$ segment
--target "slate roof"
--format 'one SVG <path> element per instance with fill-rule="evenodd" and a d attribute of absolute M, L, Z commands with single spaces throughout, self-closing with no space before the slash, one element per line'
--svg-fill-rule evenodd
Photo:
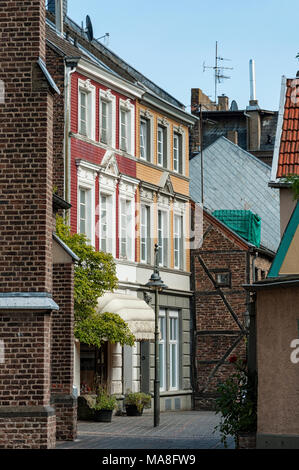
<path fill-rule="evenodd" d="M 286 77 L 282 77 L 282 81 L 279 113 L 276 136 L 271 178 L 272 181 L 276 181 L 283 177 L 293 174 L 299 175 L 299 100 L 298 91 L 299 79 L 286 79 Z"/>
<path fill-rule="evenodd" d="M 280 214 L 279 195 L 277 190 L 268 186 L 271 168 L 252 155 L 224 137 L 220 137 L 217 141 L 212 144 L 203 151 L 204 171 L 204 207 L 210 212 L 217 210 L 250 210 L 261 217 L 261 244 L 266 248 L 272 251 L 276 251 L 280 240 Z M 190 197 L 196 202 L 201 202 L 201 159 L 199 153 L 190 160 Z"/>

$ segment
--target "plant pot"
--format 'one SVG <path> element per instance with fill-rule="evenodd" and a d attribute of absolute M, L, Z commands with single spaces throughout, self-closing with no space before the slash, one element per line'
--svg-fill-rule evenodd
<path fill-rule="evenodd" d="M 126 405 L 126 412 L 127 416 L 141 416 L 143 413 L 143 407 L 140 412 L 139 410 L 138 410 L 136 405 Z"/>
<path fill-rule="evenodd" d="M 111 422 L 112 420 L 112 416 L 113 410 L 94 410 L 94 421 L 99 422 Z"/>
<path fill-rule="evenodd" d="M 242 432 L 244 433 L 240 433 L 237 435 L 236 444 L 236 448 L 239 449 L 255 449 L 256 447 L 256 433 L 254 432 Z"/>

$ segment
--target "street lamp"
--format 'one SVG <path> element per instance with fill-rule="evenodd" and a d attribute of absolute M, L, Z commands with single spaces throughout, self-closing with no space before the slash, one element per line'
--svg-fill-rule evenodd
<path fill-rule="evenodd" d="M 158 263 L 159 245 L 155 244 L 154 252 L 155 254 L 155 261 L 154 270 L 149 281 L 146 286 L 155 291 L 155 368 L 154 391 L 154 427 L 159 426 L 160 420 L 160 374 L 159 351 L 159 310 L 158 293 L 167 287 L 161 279 L 158 268 Z"/>

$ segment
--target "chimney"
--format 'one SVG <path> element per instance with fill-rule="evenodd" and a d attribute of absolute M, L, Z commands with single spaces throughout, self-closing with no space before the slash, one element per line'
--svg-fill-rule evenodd
<path fill-rule="evenodd" d="M 249 106 L 246 107 L 246 114 L 248 115 L 247 122 L 247 150 L 252 151 L 260 150 L 261 132 L 261 125 L 260 110 L 256 96 L 256 88 L 255 67 L 255 63 L 253 59 L 250 59 L 249 64 L 250 95 Z"/>
<path fill-rule="evenodd" d="M 231 131 L 227 131 L 227 139 L 234 143 L 234 144 L 238 145 L 238 131 L 237 131 L 229 130 Z"/>
<path fill-rule="evenodd" d="M 191 91 L 191 112 L 196 114 L 199 110 L 199 105 L 203 105 L 203 110 L 216 110 L 215 105 L 206 94 L 203 93 L 201 89 L 197 88 L 192 88 Z"/>
<path fill-rule="evenodd" d="M 249 71 L 250 91 L 250 95 L 249 106 L 254 107 L 258 107 L 258 101 L 256 98 L 256 86 L 255 67 L 255 61 L 252 59 L 250 59 L 249 64 Z"/>
<path fill-rule="evenodd" d="M 224 95 L 218 96 L 218 110 L 221 111 L 228 111 L 229 109 L 229 99 L 226 95 L 222 94 Z"/>
<path fill-rule="evenodd" d="M 52 13 L 55 17 L 55 22 L 57 31 L 63 34 L 63 25 L 64 17 L 66 16 L 67 12 L 68 0 L 48 0 L 48 11 Z"/>

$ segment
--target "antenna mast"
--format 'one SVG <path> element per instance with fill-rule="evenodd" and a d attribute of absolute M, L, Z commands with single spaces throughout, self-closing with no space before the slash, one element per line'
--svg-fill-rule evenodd
<path fill-rule="evenodd" d="M 224 79 L 229 79 L 232 77 L 224 75 L 223 74 L 223 70 L 233 70 L 233 67 L 226 67 L 219 65 L 219 61 L 229 60 L 231 59 L 226 59 L 222 57 L 218 56 L 218 43 L 216 40 L 215 55 L 215 66 L 206 66 L 204 62 L 203 67 L 203 71 L 204 73 L 206 69 L 213 69 L 214 71 L 214 77 L 215 85 L 214 83 L 215 91 L 215 105 L 217 101 L 217 84 L 222 82 L 221 81 Z"/>

